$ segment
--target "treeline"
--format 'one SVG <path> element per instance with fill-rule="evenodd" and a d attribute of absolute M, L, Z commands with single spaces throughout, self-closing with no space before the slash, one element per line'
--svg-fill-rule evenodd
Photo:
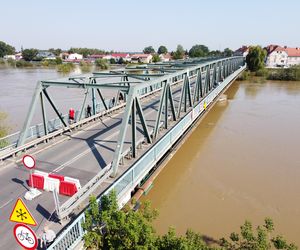
<path fill-rule="evenodd" d="M 185 49 L 182 45 L 178 45 L 175 51 L 171 51 L 170 53 L 174 60 L 175 59 L 182 59 L 186 56 L 188 56 L 192 58 L 199 57 L 210 57 L 208 56 L 215 57 L 228 57 L 233 55 L 233 51 L 231 49 L 227 48 L 222 51 L 218 50 L 214 50 L 210 51 L 208 47 L 204 45 L 198 44 L 192 46 L 189 50 Z M 143 51 L 144 53 L 149 54 L 156 54 L 154 53 L 160 54 L 164 54 L 168 53 L 168 50 L 166 46 L 162 45 L 157 49 L 157 51 L 151 46 L 145 47 Z"/>
<path fill-rule="evenodd" d="M 181 250 L 214 250 L 220 249 L 227 250 L 239 249 L 248 250 L 253 250 L 284 249 L 293 250 L 297 249 L 296 245 L 288 243 L 281 235 L 271 236 L 274 231 L 274 226 L 273 222 L 270 218 L 266 218 L 264 224 L 254 229 L 251 223 L 247 220 L 241 227 L 240 233 L 231 233 L 229 237 L 216 240 L 203 236 L 198 233 L 188 229 L 184 236 L 177 236 L 175 229 L 170 228 L 167 234 L 160 236 L 156 234 L 152 224 L 159 213 L 155 210 L 151 209 L 150 204 L 146 202 L 142 204 L 138 211 L 134 211 L 127 206 L 123 209 L 119 210 L 115 191 L 101 198 L 100 206 L 95 197 L 90 197 L 90 209 L 85 212 L 85 220 L 82 225 L 85 231 L 84 240 L 85 247 L 89 249 L 146 249 L 168 250 L 170 249 Z"/>

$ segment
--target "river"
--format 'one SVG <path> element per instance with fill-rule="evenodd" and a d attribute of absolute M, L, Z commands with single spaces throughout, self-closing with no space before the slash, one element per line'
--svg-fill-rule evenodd
<path fill-rule="evenodd" d="M 218 102 L 203 120 L 169 162 L 155 181 L 154 186 L 148 194 L 142 198 L 151 201 L 153 207 L 159 210 L 160 214 L 154 225 L 159 234 L 165 233 L 169 226 L 174 226 L 179 234 L 185 233 L 187 228 L 191 228 L 203 234 L 216 239 L 227 236 L 234 231 L 239 231 L 239 227 L 248 218 L 254 225 L 263 224 L 264 217 L 270 217 L 274 220 L 276 233 L 285 235 L 287 239 L 294 242 L 300 247 L 300 158 L 299 154 L 300 144 L 300 82 L 268 82 L 264 83 L 242 82 L 235 82 L 226 92 L 228 100 L 224 102 Z"/>

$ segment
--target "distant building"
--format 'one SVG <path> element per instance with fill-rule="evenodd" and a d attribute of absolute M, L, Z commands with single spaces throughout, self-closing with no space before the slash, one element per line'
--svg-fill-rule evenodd
<path fill-rule="evenodd" d="M 235 56 L 241 56 L 246 57 L 248 55 L 249 51 L 249 47 L 247 46 L 242 46 L 242 47 L 236 50 L 233 54 Z"/>
<path fill-rule="evenodd" d="M 69 53 L 67 60 L 69 61 L 73 61 L 76 60 L 74 61 L 81 60 L 83 59 L 83 55 L 81 54 L 75 53 L 71 53 L 70 55 Z"/>
<path fill-rule="evenodd" d="M 269 67 L 273 68 L 276 67 L 286 67 L 287 65 L 288 55 L 284 49 L 284 48 L 277 45 L 270 45 L 265 48 L 267 51 L 266 66 Z"/>
<path fill-rule="evenodd" d="M 131 62 L 134 63 L 151 63 L 152 61 L 152 57 L 154 57 L 150 54 L 135 54 L 131 56 Z"/>
<path fill-rule="evenodd" d="M 52 60 L 56 59 L 56 57 L 52 52 L 48 51 L 41 51 L 43 50 L 39 51 L 38 52 L 36 57 L 41 59 Z"/>
<path fill-rule="evenodd" d="M 286 46 L 282 47 L 278 45 L 270 45 L 266 47 L 267 53 L 266 66 L 271 68 L 280 67 L 288 67 L 296 65 L 300 65 L 300 48 L 298 47 L 294 48 L 290 48 Z"/>
<path fill-rule="evenodd" d="M 90 61 L 96 61 L 94 60 L 101 59 L 110 60 L 112 57 L 112 55 L 102 54 L 93 54 L 89 56 L 88 59 L 92 60 Z"/>
<path fill-rule="evenodd" d="M 4 58 L 5 59 L 7 60 L 8 59 L 16 60 L 16 55 L 5 55 Z"/>
<path fill-rule="evenodd" d="M 59 57 L 64 60 L 66 60 L 68 58 L 69 54 L 68 52 L 64 52 L 60 53 Z"/>
<path fill-rule="evenodd" d="M 112 55 L 111 53 L 111 58 L 115 59 L 116 61 L 120 60 L 121 57 L 124 61 L 131 61 L 131 58 L 129 54 L 127 53 L 113 53 Z"/>
<path fill-rule="evenodd" d="M 170 61 L 172 57 L 171 57 L 170 53 L 165 53 L 167 54 L 161 54 L 159 55 L 160 59 L 162 62 L 166 62 Z"/>

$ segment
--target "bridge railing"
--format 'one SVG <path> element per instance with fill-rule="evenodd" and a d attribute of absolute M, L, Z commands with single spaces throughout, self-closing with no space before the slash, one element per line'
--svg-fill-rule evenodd
<path fill-rule="evenodd" d="M 206 109 L 204 104 L 205 102 L 208 106 L 214 102 L 222 92 L 245 68 L 245 66 L 238 69 L 232 74 L 229 76 L 196 105 L 193 109 L 186 113 L 184 117 L 175 125 L 145 153 L 121 176 L 102 194 L 98 197 L 98 203 L 102 196 L 107 194 L 114 189 L 117 194 L 118 202 L 127 201 L 126 195 L 136 186 L 155 165 L 157 162 L 188 129 Z M 83 210 L 74 221 L 56 238 L 54 243 L 48 248 L 49 250 L 72 249 L 81 241 L 84 234 L 84 231 L 82 227 L 82 223 L 86 218 Z M 122 207 L 125 204 L 121 203 Z"/>
<path fill-rule="evenodd" d="M 18 142 L 20 131 L 18 131 L 14 133 L 1 138 L 0 139 L 0 153 L 3 151 L 10 149 L 15 148 Z M 42 123 L 39 123 L 29 128 L 26 139 L 27 142 L 31 140 L 39 138 L 45 135 L 44 131 L 44 127 Z M 55 118 L 48 121 L 48 133 L 51 133 L 63 127 L 63 125 L 61 121 L 58 117 Z M 98 113 L 104 110 L 105 110 L 104 106 L 101 102 L 96 105 L 96 112 Z M 66 114 L 62 116 L 64 121 L 68 123 L 68 115 Z M 75 120 L 76 122 L 80 112 L 79 110 L 78 110 L 76 111 L 75 112 Z M 111 103 L 111 98 L 110 100 L 106 100 L 106 105 L 109 107 Z"/>

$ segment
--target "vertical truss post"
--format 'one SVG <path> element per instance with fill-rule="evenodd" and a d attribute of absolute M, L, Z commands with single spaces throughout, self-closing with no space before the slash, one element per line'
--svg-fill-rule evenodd
<path fill-rule="evenodd" d="M 43 92 L 40 92 L 40 100 L 41 104 L 42 116 L 43 120 L 44 134 L 47 135 L 48 133 L 48 124 L 46 112 L 44 101 L 43 94 Z"/>
<path fill-rule="evenodd" d="M 78 120 L 79 122 L 81 120 L 84 113 L 85 109 L 86 102 L 89 91 L 89 89 L 86 89 L 84 98 L 82 106 L 80 112 Z"/>
<path fill-rule="evenodd" d="M 185 84 L 185 79 L 183 82 L 183 85 L 181 89 L 181 94 L 179 102 L 178 110 L 177 114 L 177 118 L 180 118 L 180 115 L 182 107 L 182 102 L 185 96 L 186 89 Z"/>
<path fill-rule="evenodd" d="M 136 142 L 136 98 L 134 98 L 132 103 L 131 114 L 131 120 L 132 136 L 132 157 L 136 158 L 136 145 L 137 147 Z"/>
<path fill-rule="evenodd" d="M 139 100 L 136 96 L 136 101 L 135 99 L 137 112 L 138 113 L 142 126 L 145 133 L 145 137 L 146 137 L 148 143 L 151 143 L 152 142 L 151 138 L 145 118 L 143 114 L 142 108 L 140 104 Z"/>
<path fill-rule="evenodd" d="M 45 90 L 47 89 L 43 89 L 43 91 L 45 95 L 51 106 L 55 112 L 56 114 L 59 118 L 64 126 L 65 127 L 67 127 L 67 125 L 64 120 L 63 118 L 56 107 L 54 103 L 50 97 L 47 91 Z"/>
<path fill-rule="evenodd" d="M 27 137 L 28 130 L 31 123 L 32 119 L 36 106 L 36 104 L 39 98 L 40 93 L 42 90 L 42 83 L 39 81 L 38 81 L 35 89 L 33 97 L 31 101 L 30 105 L 26 118 L 25 122 L 22 129 L 17 143 L 17 147 L 20 146 L 22 146 L 24 144 Z"/>
<path fill-rule="evenodd" d="M 131 113 L 133 101 L 135 97 L 136 93 L 136 91 L 134 87 L 130 87 L 127 99 L 125 110 L 120 129 L 119 137 L 117 142 L 117 146 L 115 152 L 112 164 L 112 172 L 111 177 L 115 177 L 117 173 L 120 160 L 122 156 L 122 152 L 127 131 L 129 119 Z"/>
<path fill-rule="evenodd" d="M 171 86 L 172 85 L 168 84 L 168 90 L 169 88 L 168 95 L 169 100 L 171 109 L 173 120 L 174 121 L 176 121 L 176 114 L 174 102 L 172 92 Z"/>
<path fill-rule="evenodd" d="M 95 90 L 96 89 L 92 88 L 92 104 L 93 110 L 92 108 L 93 112 L 93 115 L 96 115 L 96 99 Z M 95 79 L 93 79 L 92 81 L 93 85 L 95 83 Z"/>
<path fill-rule="evenodd" d="M 168 82 L 166 83 L 167 87 L 166 85 L 166 91 L 164 99 L 164 113 L 165 117 L 164 122 L 164 128 L 167 129 L 168 127 L 168 102 L 169 92 L 170 90 Z"/>
<path fill-rule="evenodd" d="M 161 117 L 162 111 L 164 104 L 166 92 L 167 86 L 167 81 L 164 81 L 162 84 L 163 88 L 162 86 L 162 91 L 159 104 L 159 110 L 158 110 L 155 124 L 153 138 L 155 139 L 157 136 L 160 124 Z"/>
<path fill-rule="evenodd" d="M 210 90 L 210 82 L 211 78 L 210 65 L 207 66 L 206 77 L 206 95 Z"/>

